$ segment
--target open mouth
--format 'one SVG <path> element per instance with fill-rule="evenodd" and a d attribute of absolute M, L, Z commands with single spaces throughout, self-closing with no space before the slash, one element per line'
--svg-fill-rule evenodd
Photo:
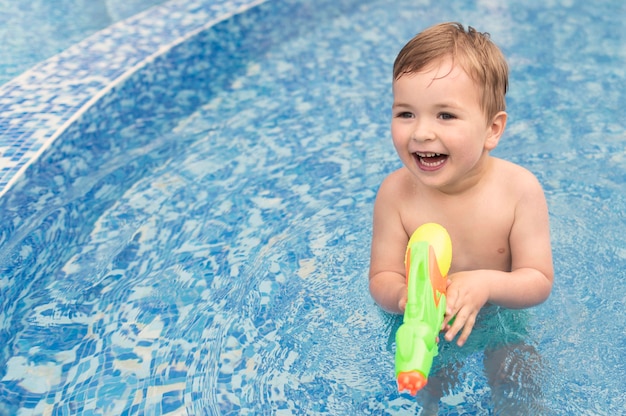
<path fill-rule="evenodd" d="M 418 167 L 424 170 L 431 171 L 439 169 L 447 161 L 448 155 L 436 153 L 414 153 L 414 157 L 416 160 Z"/>

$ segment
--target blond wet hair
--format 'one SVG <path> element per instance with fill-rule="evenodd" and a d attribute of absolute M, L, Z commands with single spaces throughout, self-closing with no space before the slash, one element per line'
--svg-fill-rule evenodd
<path fill-rule="evenodd" d="M 492 42 L 489 34 L 476 31 L 473 27 L 468 26 L 466 30 L 462 24 L 455 22 L 448 22 L 435 25 L 419 33 L 402 48 L 395 60 L 393 70 L 393 81 L 404 75 L 421 72 L 447 58 L 452 59 L 453 65 L 457 64 L 465 71 L 481 90 L 481 107 L 487 119 L 491 120 L 498 112 L 506 110 L 505 96 L 508 89 L 508 65 L 500 49 Z"/>

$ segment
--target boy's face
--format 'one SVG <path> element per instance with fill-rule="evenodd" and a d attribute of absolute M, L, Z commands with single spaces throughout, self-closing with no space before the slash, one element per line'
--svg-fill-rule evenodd
<path fill-rule="evenodd" d="M 403 75 L 393 83 L 394 100 L 392 110 L 391 132 L 395 148 L 405 166 L 410 170 L 417 179 L 426 185 L 447 192 L 459 192 L 476 183 L 485 169 L 488 151 L 496 146 L 499 135 L 494 138 L 491 120 L 488 122 L 480 104 L 480 89 L 460 66 L 452 65 L 452 59 L 444 59 L 420 72 Z"/>

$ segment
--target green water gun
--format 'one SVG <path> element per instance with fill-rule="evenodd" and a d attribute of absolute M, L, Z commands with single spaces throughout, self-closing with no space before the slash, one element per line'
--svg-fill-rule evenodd
<path fill-rule="evenodd" d="M 451 262 L 451 239 L 445 228 L 436 223 L 428 223 L 419 227 L 413 234 L 408 242 L 405 258 L 408 291 L 403 323 L 397 330 L 396 339 L 395 370 L 399 392 L 407 390 L 414 395 L 426 385 L 433 359 L 438 353 L 438 336 L 443 323 L 446 307 L 446 298 L 447 276 Z"/>

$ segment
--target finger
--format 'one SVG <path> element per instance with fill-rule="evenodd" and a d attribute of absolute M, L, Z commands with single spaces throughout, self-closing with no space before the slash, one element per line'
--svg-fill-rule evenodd
<path fill-rule="evenodd" d="M 407 298 L 408 297 L 404 296 L 399 300 L 398 305 L 399 309 L 403 314 L 406 308 Z"/>
<path fill-rule="evenodd" d="M 456 315 L 450 315 L 446 314 L 444 317 L 442 324 L 441 331 L 445 331 L 449 330 L 454 323 L 456 318 Z"/>
<path fill-rule="evenodd" d="M 464 313 L 460 312 L 456 316 L 454 322 L 450 325 L 448 330 L 446 331 L 445 338 L 448 341 L 452 341 L 460 330 L 464 327 L 466 317 Z"/>
<path fill-rule="evenodd" d="M 451 317 L 459 311 L 455 311 L 455 298 L 448 295 L 446 301 L 446 308 L 445 313 L 446 317 Z M 448 318 L 447 321 L 449 320 Z"/>
<path fill-rule="evenodd" d="M 457 344 L 460 348 L 464 345 L 472 331 L 475 323 L 475 317 L 476 316 L 473 315 L 469 316 L 464 325 L 463 330 L 457 341 Z"/>

